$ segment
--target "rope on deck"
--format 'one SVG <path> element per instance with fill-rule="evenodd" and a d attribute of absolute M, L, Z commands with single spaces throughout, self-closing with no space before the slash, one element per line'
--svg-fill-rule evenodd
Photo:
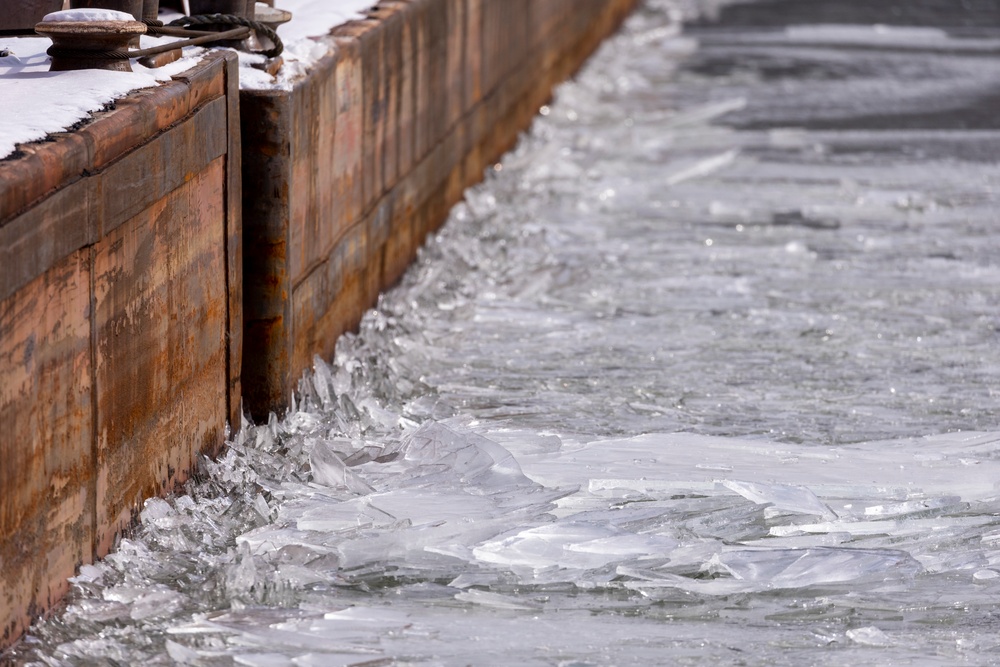
<path fill-rule="evenodd" d="M 193 26 L 229 25 L 246 27 L 267 38 L 272 44 L 272 48 L 261 52 L 266 58 L 273 58 L 282 54 L 284 48 L 283 43 L 275 30 L 263 23 L 236 15 L 226 14 L 207 14 L 203 15 L 188 16 L 175 20 L 167 25 L 172 26 L 182 27 Z M 154 27 L 152 34 L 156 34 Z"/>
<path fill-rule="evenodd" d="M 199 36 L 181 41 L 140 50 L 120 50 L 98 51 L 52 46 L 46 51 L 50 57 L 57 58 L 103 60 L 125 60 L 150 56 L 195 45 L 207 45 L 219 42 L 244 39 L 254 31 L 266 37 L 273 44 L 270 49 L 258 52 L 268 58 L 274 58 L 281 54 L 284 48 L 283 42 L 274 30 L 265 24 L 238 16 L 225 14 L 210 14 L 183 17 L 172 22 L 165 27 L 161 21 L 145 21 L 150 35 L 182 36 L 193 33 Z M 189 29 L 193 27 L 222 26 L 233 26 L 233 29 L 220 32 Z"/>

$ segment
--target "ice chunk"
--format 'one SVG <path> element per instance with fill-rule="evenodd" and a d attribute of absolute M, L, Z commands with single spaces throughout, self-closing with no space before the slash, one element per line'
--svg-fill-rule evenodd
<path fill-rule="evenodd" d="M 696 106 L 676 114 L 670 121 L 670 125 L 677 127 L 704 123 L 733 112 L 743 110 L 748 105 L 748 100 L 742 96 L 715 102 L 711 102 L 700 106 Z"/>
<path fill-rule="evenodd" d="M 326 583 L 334 581 L 335 577 L 330 574 L 323 572 L 313 568 L 294 564 L 283 564 L 278 566 L 271 578 L 275 581 L 294 587 L 299 588 L 315 583 L 326 582 Z"/>
<path fill-rule="evenodd" d="M 836 547 L 818 547 L 805 549 L 755 549 L 722 551 L 708 566 L 719 566 L 735 578 L 744 581 L 759 583 L 765 587 L 792 588 L 818 585 L 905 578 L 910 578 L 922 570 L 922 566 L 905 551 L 885 550 L 851 549 Z"/>
<path fill-rule="evenodd" d="M 680 524 L 693 534 L 703 538 L 713 538 L 731 542 L 740 542 L 760 539 L 768 535 L 766 520 L 767 508 L 759 505 L 747 503 L 724 497 L 713 502 L 707 499 L 699 503 L 692 503 L 695 507 L 702 505 Z"/>
<path fill-rule="evenodd" d="M 317 441 L 314 445 L 309 460 L 313 478 L 316 483 L 328 486 L 346 488 L 354 493 L 365 494 L 374 492 L 373 488 L 357 476 L 353 471 L 349 470 L 344 462 L 330 444 L 324 441 Z"/>
<path fill-rule="evenodd" d="M 871 517 L 892 517 L 958 506 L 962 499 L 958 496 L 944 496 L 946 497 L 915 500 L 889 504 L 882 504 L 865 507 L 864 514 Z"/>
<path fill-rule="evenodd" d="M 324 407 L 329 408 L 333 403 L 335 396 L 333 392 L 334 380 L 332 372 L 329 366 L 318 356 L 314 356 L 314 365 L 313 386 Z"/>
<path fill-rule="evenodd" d="M 259 653 L 245 654 L 234 656 L 234 663 L 246 667 L 294 667 L 299 663 L 285 655 L 277 653 Z"/>
<path fill-rule="evenodd" d="M 298 504 L 296 526 L 301 530 L 318 531 L 329 534 L 354 529 L 376 527 L 386 528 L 397 523 L 398 518 L 372 505 L 369 499 L 364 497 L 341 502 L 302 502 Z"/>
<path fill-rule="evenodd" d="M 377 608 L 362 606 L 351 606 L 340 610 L 328 612 L 323 615 L 324 620 L 336 622 L 336 627 L 341 628 L 364 627 L 404 627 L 411 622 L 409 615 L 404 612 L 385 608 Z"/>
<path fill-rule="evenodd" d="M 184 603 L 184 596 L 174 591 L 168 590 L 157 590 L 141 596 L 133 601 L 131 605 L 130 615 L 133 620 L 142 620 L 162 616 L 168 616 L 178 611 Z"/>
<path fill-rule="evenodd" d="M 921 534 L 930 531 L 937 531 L 946 526 L 953 527 L 963 526 L 970 527 L 992 523 L 991 517 L 950 517 L 945 524 L 941 519 L 918 519 L 855 521 L 843 520 L 818 523 L 771 527 L 769 533 L 776 537 L 806 533 L 846 532 L 855 536 L 870 535 L 890 535 L 897 536 Z"/>
<path fill-rule="evenodd" d="M 795 513 L 817 515 L 832 519 L 836 518 L 836 514 L 812 492 L 808 488 L 784 484 L 772 484 L 735 480 L 723 480 L 721 484 L 753 502 L 760 504 L 770 504 L 777 509 Z"/>
<path fill-rule="evenodd" d="M 450 493 L 425 489 L 402 489 L 397 491 L 374 495 L 369 498 L 372 506 L 399 519 L 408 519 L 415 525 L 427 524 L 448 521 L 469 523 L 499 515 L 494 502 L 488 497 L 457 492 Z"/>
<path fill-rule="evenodd" d="M 508 596 L 476 589 L 469 589 L 459 593 L 454 596 L 456 600 L 469 603 L 502 609 L 521 610 L 531 611 L 541 609 L 542 605 L 530 600 Z"/>
<path fill-rule="evenodd" d="M 828 25 L 793 25 L 786 27 L 785 33 L 790 40 L 806 42 L 857 44 L 882 43 L 898 43 L 910 46 L 917 44 L 930 44 L 944 42 L 948 39 L 948 32 L 935 27 L 878 25 L 849 25 L 832 24 Z"/>
<path fill-rule="evenodd" d="M 495 564 L 530 568 L 537 571 L 550 567 L 581 570 L 600 568 L 615 562 L 650 557 L 664 557 L 679 544 L 676 540 L 656 534 L 642 535 L 627 533 L 609 526 L 580 522 L 566 521 L 523 530 L 514 535 L 485 543 L 473 550 L 474 555 L 481 561 Z"/>
<path fill-rule="evenodd" d="M 196 665 L 201 664 L 201 656 L 198 651 L 168 639 L 165 641 L 165 647 L 170 658 L 177 663 L 184 665 Z"/>
<path fill-rule="evenodd" d="M 490 496 L 499 504 L 510 508 L 521 507 L 546 501 L 537 500 L 531 495 L 542 487 L 526 477 L 511 453 L 493 441 L 474 433 L 460 432 L 439 423 L 429 422 L 418 429 L 404 440 L 402 447 L 407 474 L 397 479 L 396 483 L 403 487 L 417 486 L 430 487 L 457 486 L 476 495 Z"/>
<path fill-rule="evenodd" d="M 701 494 L 710 493 L 715 490 L 716 484 L 710 481 L 699 482 L 693 481 L 670 481 L 650 479 L 604 479 L 599 478 L 589 480 L 588 491 L 593 494 L 608 497 L 617 498 L 641 495 L 650 498 L 667 498 L 678 495 L 687 494 Z"/>
<path fill-rule="evenodd" d="M 90 564 L 84 564 L 80 566 L 78 575 L 68 580 L 74 583 L 90 583 L 101 582 L 104 575 L 104 568 Z"/>
<path fill-rule="evenodd" d="M 732 164 L 739 154 L 739 151 L 734 149 L 716 155 L 701 159 L 693 164 L 683 166 L 666 178 L 667 185 L 674 186 L 689 180 L 702 177 L 724 168 Z"/>
<path fill-rule="evenodd" d="M 436 466 L 445 470 L 467 484 L 474 484 L 483 491 L 501 488 L 537 486 L 524 475 L 519 465 L 510 452 L 487 438 L 471 433 L 459 433 L 439 423 L 429 422 L 410 435 L 405 444 L 405 459 L 409 462 Z"/>
<path fill-rule="evenodd" d="M 240 598 L 250 593 L 258 582 L 258 571 L 248 544 L 244 543 L 240 547 L 234 562 L 229 565 L 225 572 L 225 579 L 226 589 L 229 595 L 234 598 Z"/>
<path fill-rule="evenodd" d="M 368 414 L 372 421 L 376 423 L 384 429 L 390 429 L 399 423 L 399 415 L 393 411 L 385 409 L 379 402 L 369 397 L 367 397 L 357 402 L 357 407 L 363 410 Z"/>
<path fill-rule="evenodd" d="M 640 580 L 624 582 L 625 587 L 652 596 L 658 591 L 674 589 L 708 595 L 727 595 L 771 590 L 843 585 L 852 589 L 859 584 L 876 585 L 883 583 L 911 579 L 922 570 L 921 565 L 906 552 L 891 550 L 859 549 L 817 547 L 804 549 L 734 549 L 715 554 L 701 565 L 701 577 L 682 576 L 666 571 L 638 571 L 633 568 L 619 568 L 620 572 Z M 704 573 L 728 575 L 733 578 L 704 578 Z M 676 567 L 672 560 L 669 568 Z"/>
<path fill-rule="evenodd" d="M 130 618 L 130 607 L 119 602 L 96 599 L 83 599 L 67 607 L 67 617 L 84 619 L 88 622 L 105 622 Z"/>
<path fill-rule="evenodd" d="M 173 513 L 173 510 L 167 501 L 157 497 L 153 497 L 145 501 L 144 508 L 140 514 L 140 518 L 143 523 L 148 523 L 156 520 L 165 518 Z"/>
<path fill-rule="evenodd" d="M 330 555 L 336 552 L 335 547 L 324 544 L 322 538 L 311 531 L 277 527 L 270 525 L 244 533 L 236 539 L 238 544 L 247 543 L 253 553 L 259 553 L 278 552 L 286 548 L 308 550 L 320 555 Z"/>
<path fill-rule="evenodd" d="M 242 643 L 251 646 L 264 647 L 270 649 L 287 649 L 298 653 L 310 650 L 334 654 L 339 653 L 355 656 L 349 663 L 365 662 L 356 656 L 377 656 L 382 654 L 380 650 L 369 647 L 355 645 L 348 637 L 338 636 L 339 633 L 330 632 L 332 624 L 323 624 L 315 620 L 310 626 L 300 627 L 294 624 L 290 627 L 257 625 L 244 629 L 239 638 Z"/>
<path fill-rule="evenodd" d="M 257 494 L 254 498 L 253 503 L 253 507 L 262 519 L 266 521 L 270 519 L 272 511 L 262 494 Z"/>
<path fill-rule="evenodd" d="M 539 433 L 528 430 L 506 428 L 490 431 L 485 435 L 510 451 L 516 456 L 528 454 L 553 454 L 559 452 L 563 444 L 562 440 L 557 434 Z"/>
<path fill-rule="evenodd" d="M 876 627 L 872 626 L 865 627 L 848 630 L 845 635 L 854 642 L 862 645 L 880 647 L 889 646 L 893 644 L 892 640 L 883 631 Z"/>

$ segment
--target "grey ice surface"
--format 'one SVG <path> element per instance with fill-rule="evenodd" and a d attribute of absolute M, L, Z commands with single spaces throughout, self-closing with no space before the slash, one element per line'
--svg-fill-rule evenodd
<path fill-rule="evenodd" d="M 1000 274 L 1000 115 L 995 101 L 1000 72 L 1000 4 L 840 0 L 720 3 L 650 0 L 543 113 L 521 143 L 458 208 L 406 277 L 306 380 L 289 414 L 260 427 L 244 426 L 220 461 L 206 461 L 188 496 L 147 502 L 141 527 L 101 564 L 83 567 L 65 611 L 37 628 L 11 657 L 23 664 L 356 665 L 1000 665 L 1000 431 L 996 423 Z"/>

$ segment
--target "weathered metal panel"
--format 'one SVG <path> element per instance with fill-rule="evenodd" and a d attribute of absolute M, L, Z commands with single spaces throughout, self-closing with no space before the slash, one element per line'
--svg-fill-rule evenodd
<path fill-rule="evenodd" d="M 283 91 L 241 93 L 241 128 L 243 139 L 243 285 L 244 293 L 243 316 L 244 329 L 242 371 L 243 398 L 246 407 L 253 415 L 266 417 L 270 411 L 280 412 L 287 403 L 291 374 L 290 368 L 292 336 L 291 300 L 292 288 L 288 264 L 290 200 L 292 196 L 291 153 L 291 94 Z"/>
<path fill-rule="evenodd" d="M 300 371 L 311 367 L 313 356 L 317 354 L 331 359 L 338 336 L 354 328 L 373 298 L 377 297 L 380 259 L 371 242 L 369 225 L 362 222 L 349 229 L 326 261 L 315 270 L 296 289 L 294 295 L 294 308 L 296 327 L 295 354 L 296 366 Z"/>
<path fill-rule="evenodd" d="M 467 114 L 478 105 L 484 95 L 483 70 L 483 44 L 484 40 L 483 21 L 483 0 L 466 0 L 465 7 L 465 36 L 463 86 L 463 111 Z"/>
<path fill-rule="evenodd" d="M 127 527 L 144 498 L 171 491 L 203 450 L 214 448 L 223 438 L 228 410 L 226 328 L 228 308 L 225 279 L 228 269 L 224 246 L 225 164 L 221 157 L 185 184 L 97 242 L 94 258 L 97 494 L 95 549 L 106 554 L 119 530 Z"/>
<path fill-rule="evenodd" d="M 242 166 L 241 129 L 239 105 L 239 66 L 237 58 L 230 58 L 225 61 L 225 74 L 227 111 L 226 116 L 228 143 L 225 168 L 226 180 L 225 204 L 226 236 L 225 242 L 227 269 L 228 320 L 226 325 L 228 357 L 227 369 L 228 387 L 228 420 L 234 430 L 241 422 L 242 410 L 243 304 L 243 277 Z"/>
<path fill-rule="evenodd" d="M 420 210 L 413 206 L 409 206 L 402 210 L 394 213 L 392 232 L 386 242 L 383 249 L 380 283 L 382 290 L 391 287 L 400 279 L 411 262 L 416 255 L 418 249 L 424 238 L 418 225 Z"/>
<path fill-rule="evenodd" d="M 416 69 L 415 36 L 410 3 L 397 1 L 392 3 L 402 14 L 400 21 L 398 73 L 399 77 L 398 130 L 398 180 L 402 180 L 414 166 L 416 158 L 415 153 Z"/>
<path fill-rule="evenodd" d="M 400 177 L 399 156 L 399 129 L 402 57 L 402 29 L 403 21 L 402 6 L 397 3 L 386 3 L 377 7 L 378 31 L 383 35 L 378 56 L 379 66 L 379 84 L 382 89 L 384 104 L 381 123 L 383 130 L 381 151 L 375 159 L 380 163 L 382 174 L 382 189 L 380 196 L 394 187 Z"/>
<path fill-rule="evenodd" d="M 87 245 L 94 243 L 98 236 L 98 217 L 94 215 L 98 183 L 96 179 L 84 179 L 68 186 L 0 227 L 0 300 L 7 298 L 68 256 Z"/>
<path fill-rule="evenodd" d="M 448 12 L 447 2 L 439 1 L 427 1 L 427 45 L 430 50 L 429 67 L 429 86 L 430 96 L 428 114 L 428 127 L 429 149 L 443 140 L 449 129 L 449 99 L 448 62 Z"/>
<path fill-rule="evenodd" d="M 336 115 L 334 131 L 333 164 L 330 189 L 333 194 L 332 238 L 336 240 L 345 234 L 353 223 L 361 219 L 365 208 L 362 173 L 364 161 L 363 132 L 364 106 L 360 44 L 356 39 L 342 38 L 336 32 L 338 49 L 336 60 Z"/>
<path fill-rule="evenodd" d="M 444 143 L 448 157 L 447 162 L 448 170 L 445 176 L 445 204 L 448 210 L 462 199 L 467 185 L 465 180 L 464 159 L 467 152 L 468 141 L 466 136 L 467 126 L 463 123 L 458 123 L 447 136 Z M 447 216 L 447 211 L 442 217 L 442 223 Z"/>
<path fill-rule="evenodd" d="M 280 201 L 275 204 L 288 208 L 288 219 L 287 271 L 291 285 L 301 278 L 310 264 L 310 257 L 316 235 L 315 226 L 319 218 L 317 176 L 317 147 L 322 124 L 318 117 L 319 109 L 320 77 L 307 77 L 287 99 L 292 117 L 288 127 L 290 132 L 288 156 L 294 195 L 286 201 Z"/>
<path fill-rule="evenodd" d="M 0 444 L 0 647 L 15 639 L 38 613 L 47 608 L 64 593 L 76 566 L 91 560 L 93 529 L 92 407 L 90 253 L 89 248 L 72 253 L 16 293 L 0 301 L 0 421 L 4 426 Z"/>
<path fill-rule="evenodd" d="M 346 223 L 341 221 L 335 187 L 335 165 L 338 148 L 336 143 L 338 119 L 337 81 L 336 76 L 337 58 L 332 54 L 318 63 L 323 75 L 316 78 L 314 104 L 316 115 L 307 120 L 317 128 L 313 133 L 316 142 L 311 146 L 314 184 L 316 214 L 310 223 L 309 251 L 306 255 L 311 266 L 323 261 L 329 254 Z M 296 273 L 293 283 L 305 276 Z"/>
<path fill-rule="evenodd" d="M 554 0 L 550 2 L 529 4 L 530 17 L 529 24 L 533 33 L 531 37 L 533 51 L 540 70 L 545 72 L 549 71 L 564 53 L 565 45 L 574 40 L 570 30 L 564 28 L 570 22 L 571 3 L 567 0 Z"/>
<path fill-rule="evenodd" d="M 415 88 L 413 129 L 414 137 L 414 162 L 418 162 L 426 156 L 433 144 L 430 136 L 429 119 L 433 92 L 430 87 L 431 75 L 431 51 L 429 47 L 428 22 L 426 3 L 420 2 L 411 2 L 411 8 L 408 14 L 408 22 L 412 27 L 413 40 L 415 52 L 414 57 L 414 84 Z"/>
<path fill-rule="evenodd" d="M 338 133 L 338 97 L 336 73 L 338 62 L 336 51 L 332 50 L 315 65 L 312 74 L 297 84 L 289 99 L 293 116 L 290 155 L 291 182 L 296 196 L 290 199 L 289 271 L 293 285 L 301 281 L 331 250 L 336 239 L 350 221 L 341 221 L 342 213 L 339 209 L 335 187 L 337 154 L 336 141 Z"/>
<path fill-rule="evenodd" d="M 384 169 L 384 158 L 387 104 L 386 93 L 387 88 L 384 83 L 385 70 L 383 61 L 384 53 L 385 31 L 380 29 L 380 23 L 375 20 L 358 21 L 357 26 L 361 29 L 358 35 L 361 51 L 361 62 L 363 70 L 362 85 L 364 100 L 364 120 L 363 133 L 364 161 L 362 174 L 363 182 L 363 200 L 366 207 L 379 198 L 385 190 Z"/>
<path fill-rule="evenodd" d="M 100 180 L 97 217 L 100 223 L 100 235 L 109 233 L 182 185 L 208 163 L 228 152 L 227 103 L 223 97 L 207 103 L 190 121 L 185 122 L 173 131 L 161 134 L 144 146 L 143 150 L 130 153 L 107 167 L 105 177 Z"/>
<path fill-rule="evenodd" d="M 466 0 L 448 0 L 445 6 L 446 14 L 446 96 L 447 102 L 446 127 L 450 130 L 458 124 L 466 111 L 465 76 L 464 78 L 466 55 Z"/>
<path fill-rule="evenodd" d="M 449 107 L 447 73 L 448 61 L 447 3 L 433 0 L 413 0 L 413 10 L 408 15 L 416 28 L 417 68 L 416 84 L 417 88 L 415 149 L 418 160 L 426 156 L 443 137 L 448 128 L 448 113 Z"/>
<path fill-rule="evenodd" d="M 94 148 L 93 167 L 99 169 L 148 140 L 152 136 L 191 114 L 196 109 L 225 94 L 225 82 L 219 71 L 221 64 L 215 68 L 196 67 L 178 76 L 172 85 L 142 90 L 116 103 L 117 124 L 96 123 L 90 126 Z"/>
<path fill-rule="evenodd" d="M 504 68 L 504 46 L 503 35 L 505 31 L 503 27 L 505 0 L 480 0 L 481 4 L 482 46 L 482 66 L 483 96 L 488 95 L 499 83 L 502 79 Z"/>
<path fill-rule="evenodd" d="M 406 69 L 411 60 L 404 51 L 403 35 L 407 24 L 408 3 L 391 3 L 393 30 L 389 42 L 389 91 L 390 103 L 389 130 L 387 140 L 392 157 L 395 161 L 395 173 L 387 173 L 387 190 L 391 190 L 406 174 L 411 165 L 404 166 L 404 152 L 412 153 L 412 145 L 406 150 L 403 146 L 404 137 L 403 126 L 406 121 L 404 113 L 412 114 L 412 80 L 408 88 L 405 81 L 412 74 Z M 406 94 L 410 94 L 410 100 L 405 99 Z"/>

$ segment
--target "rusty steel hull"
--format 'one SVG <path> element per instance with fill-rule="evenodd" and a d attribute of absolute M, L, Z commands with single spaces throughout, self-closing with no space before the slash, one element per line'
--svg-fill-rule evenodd
<path fill-rule="evenodd" d="M 51 141 L 21 146 L 21 156 L 0 163 L 0 419 L 5 427 L 0 439 L 0 646 L 8 644 L 64 593 L 76 568 L 108 552 L 117 536 L 130 525 L 143 499 L 172 490 L 187 476 L 199 452 L 216 450 L 223 443 L 227 420 L 238 418 L 241 347 L 241 253 L 238 70 L 234 57 L 215 55 L 160 88 L 134 93 L 78 131 L 51 137 Z"/>
<path fill-rule="evenodd" d="M 380 292 L 398 280 L 428 233 L 439 227 L 466 187 L 480 181 L 485 168 L 511 147 L 559 82 L 568 77 L 633 8 L 637 0 L 383 0 L 366 19 L 335 28 L 329 54 L 290 91 L 243 91 L 240 97 L 244 139 L 245 317 L 243 376 L 245 406 L 257 420 L 285 409 L 296 383 L 316 355 L 331 357 L 338 335 L 355 327 Z"/>

